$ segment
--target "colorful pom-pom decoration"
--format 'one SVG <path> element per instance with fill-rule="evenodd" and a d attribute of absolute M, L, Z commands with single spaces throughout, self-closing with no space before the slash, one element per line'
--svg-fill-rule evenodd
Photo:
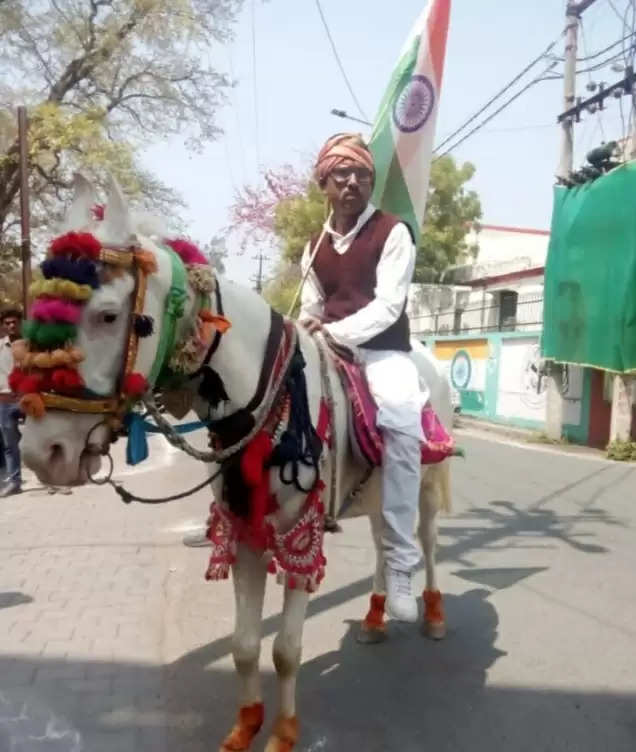
<path fill-rule="evenodd" d="M 47 299 L 37 299 L 32 305 L 30 314 L 31 318 L 47 322 L 64 322 L 73 324 L 77 324 L 81 317 L 81 309 L 78 304 L 70 301 L 45 298 Z"/>
<path fill-rule="evenodd" d="M 63 257 L 53 257 L 45 259 L 41 264 L 40 268 L 45 279 L 50 280 L 56 278 L 64 279 L 75 283 L 79 285 L 87 285 L 96 290 L 100 285 L 97 268 L 94 262 L 87 258 L 70 259 Z"/>
<path fill-rule="evenodd" d="M 76 326 L 70 323 L 44 322 L 33 320 L 27 320 L 23 322 L 23 336 L 30 341 L 41 347 L 46 347 L 50 348 L 60 346 L 76 338 L 77 330 Z"/>
<path fill-rule="evenodd" d="M 195 264 L 208 265 L 208 261 L 196 245 L 190 241 L 183 239 L 167 239 L 163 242 L 177 254 L 186 265 Z"/>
<path fill-rule="evenodd" d="M 98 260 L 102 246 L 98 239 L 93 235 L 89 233 L 69 232 L 53 240 L 50 246 L 50 252 L 52 256 L 63 256 L 67 255 L 73 258 L 86 257 L 94 260 Z"/>
<path fill-rule="evenodd" d="M 84 284 L 78 284 L 69 280 L 55 277 L 57 278 L 40 280 L 31 284 L 29 291 L 31 298 L 36 298 L 42 296 L 63 298 L 72 300 L 85 301 L 91 297 L 92 293 L 92 289 L 90 285 Z"/>
<path fill-rule="evenodd" d="M 124 376 L 123 389 L 124 394 L 131 397 L 140 397 L 148 390 L 148 383 L 146 378 L 142 374 L 133 372 Z"/>
<path fill-rule="evenodd" d="M 18 368 L 14 368 L 8 377 L 9 386 L 12 392 L 18 394 L 23 394 L 40 391 L 45 383 L 45 378 L 43 374 L 36 372 L 27 372 Z"/>
<path fill-rule="evenodd" d="M 51 382 L 52 386 L 55 391 L 63 394 L 76 392 L 83 387 L 83 382 L 80 375 L 76 370 L 67 368 L 56 368 L 51 375 Z"/>

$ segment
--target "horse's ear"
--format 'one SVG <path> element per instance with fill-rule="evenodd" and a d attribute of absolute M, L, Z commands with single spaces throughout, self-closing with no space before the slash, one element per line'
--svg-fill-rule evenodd
<path fill-rule="evenodd" d="M 98 230 L 98 236 L 103 243 L 115 246 L 129 246 L 136 244 L 137 238 L 134 232 L 131 217 L 125 197 L 119 184 L 113 176 L 108 175 L 109 190 L 104 219 Z"/>
<path fill-rule="evenodd" d="M 75 173 L 73 182 L 74 188 L 74 195 L 72 203 L 68 210 L 60 228 L 61 232 L 77 231 L 87 228 L 93 221 L 92 209 L 96 202 L 96 195 L 95 190 L 91 182 L 85 177 L 79 173 Z"/>

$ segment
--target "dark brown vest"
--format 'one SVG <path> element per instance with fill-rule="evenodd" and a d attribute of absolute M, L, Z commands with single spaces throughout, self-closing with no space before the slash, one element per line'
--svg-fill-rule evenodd
<path fill-rule="evenodd" d="M 346 253 L 340 255 L 335 251 L 330 233 L 326 234 L 315 257 L 313 267 L 324 294 L 324 318 L 326 322 L 338 321 L 358 311 L 373 300 L 376 283 L 376 270 L 386 241 L 391 231 L 402 220 L 377 210 L 358 233 Z M 401 315 L 393 325 L 361 346 L 368 349 L 410 351 L 410 334 L 405 300 Z M 312 242 L 312 249 L 317 241 L 316 237 Z"/>

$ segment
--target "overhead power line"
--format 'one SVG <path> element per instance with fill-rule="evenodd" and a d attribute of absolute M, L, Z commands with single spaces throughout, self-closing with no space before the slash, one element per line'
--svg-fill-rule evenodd
<path fill-rule="evenodd" d="M 518 82 L 536 65 L 548 55 L 562 37 L 559 37 L 548 45 L 537 57 L 532 60 L 509 82 L 483 105 L 481 108 L 470 117 L 460 126 L 435 147 L 434 152 L 438 151 L 473 122 Z M 521 93 L 529 88 L 528 85 Z"/>
<path fill-rule="evenodd" d="M 577 58 L 577 62 L 586 62 L 594 59 L 608 52 L 616 47 L 625 43 L 629 39 L 634 35 L 632 33 L 627 35 L 604 48 L 594 53 Z"/>
<path fill-rule="evenodd" d="M 370 120 L 361 105 L 350 82 L 343 65 L 323 11 L 320 0 L 315 0 L 316 5 L 323 25 L 334 55 L 334 57 L 340 70 L 345 83 L 359 112 L 366 121 Z"/>
<path fill-rule="evenodd" d="M 557 61 L 553 61 L 544 71 L 509 98 L 498 108 L 456 142 L 449 147 L 441 154 L 437 155 L 436 159 L 439 159 L 453 151 L 473 135 L 482 129 L 488 123 L 508 107 L 534 85 L 544 80 L 544 74 L 558 64 Z M 440 146 L 435 150 L 439 150 Z"/>
<path fill-rule="evenodd" d="M 603 123 L 602 114 L 602 110 L 600 107 L 597 111 L 597 119 L 600 127 L 602 138 L 605 139 L 605 133 Z M 581 35 L 583 46 L 584 51 L 587 56 L 587 48 L 585 31 L 585 27 L 583 22 L 581 19 L 580 25 Z M 591 88 L 593 86 L 593 82 L 592 78 L 591 71 L 595 69 L 599 64 L 597 66 L 593 66 L 588 69 L 588 84 Z M 602 65 L 606 64 L 604 60 Z M 577 75 L 581 72 L 577 71 Z"/>
<path fill-rule="evenodd" d="M 578 69 L 577 68 L 576 75 L 589 74 L 592 72 L 598 71 L 617 61 L 622 60 L 626 54 L 633 50 L 636 50 L 636 43 L 625 50 L 625 53 L 622 51 L 592 66 L 586 68 Z M 557 73 L 545 78 L 545 80 L 558 80 L 563 79 L 563 74 Z"/>

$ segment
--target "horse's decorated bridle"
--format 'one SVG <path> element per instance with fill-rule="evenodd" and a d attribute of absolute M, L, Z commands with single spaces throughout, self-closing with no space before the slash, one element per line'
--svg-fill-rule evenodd
<path fill-rule="evenodd" d="M 136 246 L 120 247 L 105 246 L 91 233 L 70 232 L 52 241 L 47 257 L 41 264 L 42 280 L 34 282 L 30 289 L 32 304 L 29 318 L 24 323 L 24 339 L 14 344 L 15 367 L 10 377 L 10 387 L 21 396 L 21 407 L 24 413 L 34 418 L 41 418 L 48 408 L 103 416 L 114 434 L 120 429 L 124 417 L 148 390 L 167 379 L 173 382 L 184 381 L 199 368 L 214 345 L 229 326 L 229 322 L 210 309 L 212 292 L 218 294 L 218 284 L 212 269 L 196 247 L 184 240 L 165 241 L 164 249 L 170 256 L 171 278 L 158 333 L 158 340 L 153 363 L 147 375 L 137 370 L 140 338 L 153 335 L 155 321 L 145 313 L 148 276 L 159 271 L 155 253 Z M 114 394 L 107 396 L 92 394 L 86 389 L 78 369 L 84 355 L 75 343 L 83 306 L 102 283 L 101 277 L 129 272 L 135 275 L 131 310 L 122 365 Z M 196 320 L 188 337 L 177 343 L 177 325 L 184 312 L 188 283 L 196 296 Z"/>

